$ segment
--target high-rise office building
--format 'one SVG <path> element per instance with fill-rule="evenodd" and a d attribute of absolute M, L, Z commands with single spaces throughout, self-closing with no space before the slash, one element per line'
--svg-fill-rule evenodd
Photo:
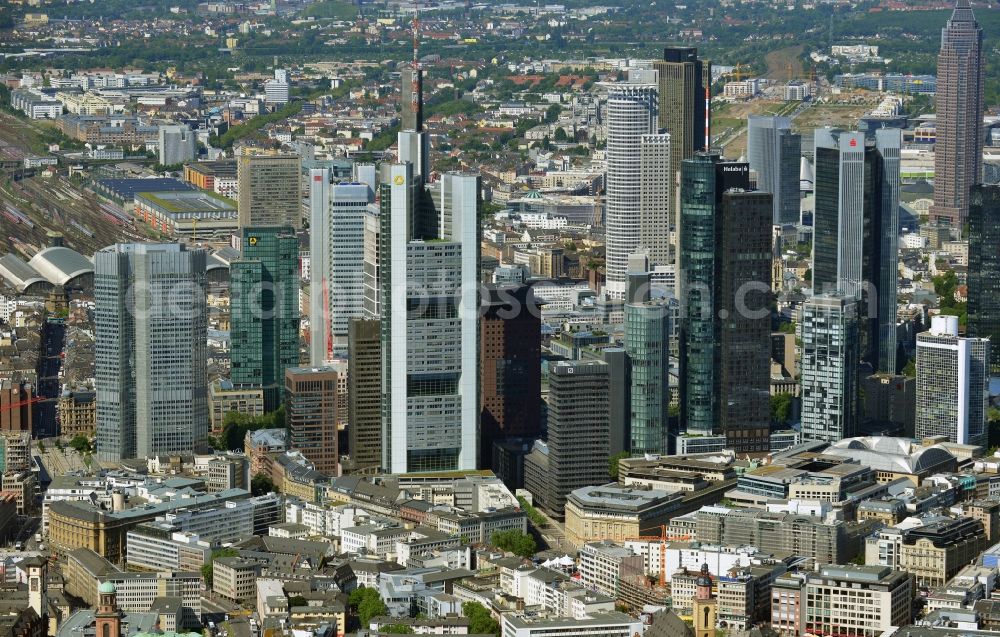
<path fill-rule="evenodd" d="M 539 438 L 541 426 L 541 321 L 539 308 L 529 285 L 500 287 L 491 286 L 484 292 L 490 296 L 482 300 L 484 307 L 480 328 L 480 393 L 481 407 L 480 430 L 480 464 L 487 467 L 493 456 L 493 444 L 507 438 Z"/>
<path fill-rule="evenodd" d="M 931 221 L 944 221 L 954 226 L 964 225 L 968 214 L 968 200 L 971 187 L 981 182 L 983 135 L 984 87 L 983 33 L 974 15 L 968 0 L 957 0 L 952 16 L 942 31 L 941 44 L 938 61 L 936 101 L 934 202 L 930 209 Z"/>
<path fill-rule="evenodd" d="M 609 441 L 608 421 L 609 409 L 609 366 L 602 362 L 590 362 L 560 361 L 549 366 L 548 433 L 545 455 L 537 449 L 526 458 L 525 471 L 525 484 L 535 497 L 537 503 L 558 518 L 562 519 L 567 496 L 575 489 L 603 484 L 609 480 L 607 468 Z"/>
<path fill-rule="evenodd" d="M 365 319 L 380 319 L 380 274 L 379 270 L 380 252 L 380 238 L 381 228 L 380 211 L 378 207 L 371 207 L 366 210 L 363 222 L 363 272 L 362 281 L 363 287 L 362 314 Z"/>
<path fill-rule="evenodd" d="M 268 106 L 277 107 L 283 106 L 289 102 L 290 94 L 290 86 L 288 82 L 277 79 L 273 79 L 266 81 L 264 86 L 265 92 L 265 101 Z"/>
<path fill-rule="evenodd" d="M 299 364 L 299 299 L 298 239 L 291 228 L 273 227 L 248 227 L 243 229 L 241 258 L 233 262 L 230 269 L 231 301 L 231 376 L 234 384 L 243 387 L 261 387 L 264 391 L 264 406 L 266 411 L 272 411 L 280 405 L 286 368 Z"/>
<path fill-rule="evenodd" d="M 329 168 L 310 170 L 311 197 L 310 250 L 310 360 L 312 365 L 318 365 L 346 352 L 349 321 L 363 315 L 364 226 L 369 204 L 374 201 L 374 194 L 368 185 L 359 183 L 330 184 Z"/>
<path fill-rule="evenodd" d="M 254 148 L 244 148 L 237 158 L 238 204 L 239 224 L 241 228 L 252 226 L 289 226 L 297 229 L 301 227 L 302 208 L 301 159 L 298 155 L 270 152 Z"/>
<path fill-rule="evenodd" d="M 382 428 L 381 419 L 381 345 L 379 320 L 354 319 L 349 323 L 348 416 L 348 452 L 350 456 L 350 471 L 361 472 L 379 467 L 382 460 L 381 453 Z"/>
<path fill-rule="evenodd" d="M 676 194 L 680 178 L 682 160 L 692 157 L 697 150 L 706 150 L 706 138 L 710 137 L 709 123 L 706 117 L 707 90 L 711 85 L 711 62 L 699 59 L 696 47 L 666 47 L 664 53 L 663 60 L 654 61 L 653 68 L 657 71 L 659 104 L 658 129 L 671 134 L 671 153 L 669 177 Z M 671 225 L 678 232 L 679 214 L 678 197 L 675 193 L 669 200 Z"/>
<path fill-rule="evenodd" d="M 791 121 L 787 117 L 769 116 L 749 116 L 748 123 L 747 156 L 751 170 L 757 173 L 757 190 L 773 193 L 773 211 L 772 224 L 777 225 L 799 222 L 800 202 L 800 191 L 799 174 L 801 155 L 801 135 L 791 132 Z"/>
<path fill-rule="evenodd" d="M 765 450 L 769 448 L 769 386 L 771 246 L 771 194 L 751 190 L 747 163 L 722 161 L 716 153 L 700 153 L 682 163 L 681 216 L 677 280 L 683 312 L 679 329 L 681 427 L 690 435 L 711 435 L 717 431 L 726 435 L 728 445 L 739 451 Z"/>
<path fill-rule="evenodd" d="M 874 140 L 866 140 L 864 133 L 840 131 L 826 128 L 815 130 L 815 197 L 813 257 L 812 275 L 814 293 L 848 293 L 861 301 L 859 312 L 862 360 L 870 363 L 878 372 L 896 373 L 896 326 L 898 271 L 898 245 L 901 130 L 895 129 L 876 129 Z"/>
<path fill-rule="evenodd" d="M 639 246 L 645 250 L 654 266 L 662 266 L 672 263 L 672 248 L 670 238 L 671 220 L 670 216 L 671 202 L 675 195 L 674 181 L 669 178 L 671 162 L 671 136 L 666 133 L 652 133 L 641 137 L 639 150 L 640 156 Z"/>
<path fill-rule="evenodd" d="M 338 475 L 339 459 L 337 413 L 342 406 L 338 405 L 337 396 L 338 374 L 332 367 L 290 367 L 285 370 L 284 386 L 289 448 L 300 451 L 314 465 L 316 470 L 332 475 Z"/>
<path fill-rule="evenodd" d="M 630 273 L 629 297 L 624 307 L 624 349 L 628 359 L 629 371 L 629 438 L 626 449 L 634 454 L 668 454 L 668 440 L 669 372 L 670 308 L 666 299 L 650 300 L 648 272 Z M 639 267 L 644 270 L 645 258 L 639 257 Z"/>
<path fill-rule="evenodd" d="M 800 367 L 801 379 L 801 430 L 803 439 L 833 442 L 856 435 L 860 410 L 859 401 L 859 331 L 857 300 L 850 295 L 820 294 L 809 299 L 802 305 L 799 329 L 802 342 Z"/>
<path fill-rule="evenodd" d="M 185 125 L 160 125 L 158 131 L 158 160 L 161 165 L 168 166 L 192 160 L 196 157 L 198 149 L 196 133 Z"/>
<path fill-rule="evenodd" d="M 986 421 L 989 402 L 989 364 L 991 344 L 987 338 L 964 338 L 958 336 L 958 316 L 934 316 L 930 330 L 917 335 L 916 369 L 917 373 L 916 400 L 916 434 L 918 438 L 941 435 L 947 436 L 950 442 L 962 444 L 985 445 L 987 441 Z"/>
<path fill-rule="evenodd" d="M 188 249 L 179 244 L 116 244 L 95 253 L 95 367 L 97 402 L 97 446 L 99 459 L 110 461 L 175 453 L 187 453 L 207 442 L 209 417 L 207 371 L 206 252 Z"/>
<path fill-rule="evenodd" d="M 1000 185 L 979 185 L 972 188 L 968 218 L 969 234 L 967 287 L 968 298 L 967 309 L 967 336 L 989 338 L 1000 343 L 1000 253 L 997 248 L 1000 244 Z M 1000 346 L 991 349 L 991 372 L 1000 373 Z"/>
<path fill-rule="evenodd" d="M 380 302 L 382 319 L 383 469 L 393 473 L 476 468 L 478 452 L 479 392 L 478 290 L 480 229 L 477 216 L 480 203 L 480 179 L 477 175 L 448 173 L 428 188 L 433 192 L 426 193 L 411 164 L 384 164 L 380 189 Z"/>
<path fill-rule="evenodd" d="M 624 299 L 625 293 L 628 256 L 637 250 L 640 242 L 641 156 L 640 147 L 644 136 L 655 131 L 657 119 L 657 87 L 635 84 L 621 84 L 613 87 L 609 93 L 607 112 L 607 159 L 605 211 L 606 215 L 606 291 L 611 299 Z"/>

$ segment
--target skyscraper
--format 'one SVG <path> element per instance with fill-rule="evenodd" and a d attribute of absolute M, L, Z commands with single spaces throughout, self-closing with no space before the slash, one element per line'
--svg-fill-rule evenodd
<path fill-rule="evenodd" d="M 628 256 L 637 250 L 640 242 L 641 158 L 640 146 L 644 136 L 655 131 L 657 116 L 657 89 L 651 85 L 623 84 L 612 88 L 609 94 L 607 112 L 606 230 L 606 291 L 611 299 L 624 299 L 625 295 Z"/>
<path fill-rule="evenodd" d="M 671 161 L 671 136 L 666 133 L 651 133 L 640 137 L 640 192 L 639 215 L 639 245 L 648 253 L 650 261 L 655 265 L 667 265 L 672 263 L 672 248 L 670 240 L 671 219 L 670 215 L 671 201 L 675 195 L 673 180 L 669 178 Z"/>
<path fill-rule="evenodd" d="M 664 53 L 663 60 L 656 61 L 652 64 L 658 75 L 658 92 L 659 98 L 658 129 L 671 135 L 671 153 L 669 179 L 675 194 L 680 177 L 682 160 L 692 157 L 696 151 L 706 149 L 706 138 L 710 136 L 709 123 L 706 118 L 706 91 L 711 84 L 711 62 L 699 59 L 696 47 L 666 47 Z M 672 225 L 678 233 L 679 216 L 678 197 L 674 194 L 670 199 L 670 217 Z"/>
<path fill-rule="evenodd" d="M 252 226 L 289 226 L 296 229 L 301 228 L 302 205 L 301 178 L 301 159 L 298 155 L 269 152 L 253 148 L 244 148 L 237 158 L 238 204 L 239 224 L 241 228 Z"/>
<path fill-rule="evenodd" d="M 609 382 L 608 367 L 604 362 L 574 362 L 562 361 L 549 366 L 548 436 L 544 454 L 537 447 L 525 460 L 525 486 L 537 498 L 536 502 L 562 520 L 566 497 L 574 489 L 602 484 L 608 481 L 607 463 L 609 442 L 608 421 L 609 398 L 608 393 Z"/>
<path fill-rule="evenodd" d="M 963 338 L 958 336 L 958 316 L 934 316 L 930 330 L 917 335 L 916 437 L 920 438 L 939 435 L 947 436 L 950 442 L 962 444 L 985 445 L 987 441 L 986 421 L 989 402 L 989 364 L 991 344 L 988 338 Z"/>
<path fill-rule="evenodd" d="M 529 286 L 488 287 L 480 329 L 480 388 L 481 404 L 480 433 L 481 441 L 480 464 L 486 467 L 493 457 L 493 444 L 505 438 L 538 438 L 541 430 L 541 322 L 540 313 L 530 287 Z"/>
<path fill-rule="evenodd" d="M 188 453 L 207 440 L 209 419 L 207 377 L 207 316 L 205 296 L 206 253 L 177 244 L 116 244 L 95 253 L 95 367 L 97 402 L 97 446 L 99 459 L 110 461 L 175 453 Z"/>
<path fill-rule="evenodd" d="M 422 91 L 423 71 L 414 65 L 404 68 L 401 73 L 401 91 L 402 101 L 401 130 L 423 131 L 423 108 Z"/>
<path fill-rule="evenodd" d="M 310 360 L 313 365 L 319 365 L 346 351 L 349 321 L 363 315 L 364 224 L 369 204 L 374 201 L 374 194 L 367 184 L 353 183 L 330 184 L 329 168 L 310 170 L 311 197 L 310 250 Z"/>
<path fill-rule="evenodd" d="M 299 364 L 298 253 L 298 240 L 291 228 L 271 227 L 249 227 L 243 229 L 241 258 L 230 265 L 231 292 L 231 374 L 233 383 L 239 386 L 264 388 L 264 410 L 273 412 L 281 403 L 286 368 Z"/>
<path fill-rule="evenodd" d="M 428 188 L 436 189 L 427 196 L 411 164 L 384 164 L 381 185 L 380 277 L 382 326 L 383 468 L 392 473 L 440 470 L 474 469 L 477 463 L 479 410 L 478 353 L 478 290 L 480 233 L 478 219 L 480 180 L 477 175 L 448 173 Z"/>
<path fill-rule="evenodd" d="M 668 452 L 669 359 L 670 321 L 670 309 L 666 299 L 650 300 L 648 273 L 630 274 L 629 298 L 624 307 L 624 348 L 628 359 L 630 384 L 629 391 L 629 438 L 625 449 L 634 454 L 652 453 L 663 454 Z M 641 268 L 645 260 L 641 256 L 638 260 Z"/>
<path fill-rule="evenodd" d="M 771 246 L 771 194 L 751 191 L 747 163 L 722 161 L 717 153 L 700 153 L 682 162 L 681 217 L 677 280 L 682 314 L 679 333 L 681 426 L 688 434 L 709 435 L 719 430 L 727 437 L 727 443 L 740 452 L 769 449 L 769 385 Z"/>
<path fill-rule="evenodd" d="M 382 461 L 381 452 L 382 429 L 381 420 L 381 354 L 380 325 L 377 320 L 354 319 L 349 323 L 348 417 L 348 451 L 351 461 L 350 470 L 363 471 L 378 467 Z"/>
<path fill-rule="evenodd" d="M 197 139 L 195 132 L 185 125 L 160 125 L 158 131 L 158 160 L 160 164 L 167 166 L 189 161 L 195 158 L 198 152 Z"/>
<path fill-rule="evenodd" d="M 982 166 L 984 89 L 983 33 L 976 20 L 968 0 L 957 0 L 952 16 L 942 31 L 941 44 L 938 61 L 936 101 L 934 202 L 930 209 L 931 221 L 943 221 L 955 226 L 964 224 L 968 215 L 968 202 L 971 186 L 980 183 Z"/>
<path fill-rule="evenodd" d="M 332 367 L 312 367 L 308 368 L 290 367 L 285 370 L 284 384 L 287 423 L 289 432 L 289 447 L 302 453 L 315 466 L 316 470 L 332 475 L 338 475 L 339 459 L 337 415 L 340 408 L 337 399 L 338 374 Z"/>
<path fill-rule="evenodd" d="M 1000 185 L 979 185 L 972 188 L 968 221 L 969 233 L 967 288 L 968 299 L 967 308 L 968 323 L 967 330 L 968 336 L 988 338 L 1000 342 L 1000 250 Z M 991 370 L 995 373 L 1000 372 L 1000 346 L 991 349 Z"/>
<path fill-rule="evenodd" d="M 776 225 L 798 222 L 800 209 L 800 192 L 799 173 L 801 154 L 801 136 L 791 131 L 791 122 L 787 117 L 767 116 L 750 116 L 748 120 L 748 131 L 747 152 L 750 169 L 757 173 L 757 190 L 773 193 L 773 212 L 772 223 Z"/>
<path fill-rule="evenodd" d="M 801 430 L 803 439 L 833 442 L 856 435 L 859 417 L 859 358 L 858 309 L 856 299 L 851 295 L 821 294 L 812 297 L 802 305 L 800 323 L 801 353 Z"/>
<path fill-rule="evenodd" d="M 866 140 L 863 133 L 841 131 L 827 128 L 815 130 L 815 203 L 812 277 L 814 293 L 842 293 L 852 295 L 861 302 L 859 310 L 861 357 L 879 372 L 896 373 L 896 314 L 897 310 L 899 201 L 901 131 L 894 129 L 876 129 L 874 140 Z"/>

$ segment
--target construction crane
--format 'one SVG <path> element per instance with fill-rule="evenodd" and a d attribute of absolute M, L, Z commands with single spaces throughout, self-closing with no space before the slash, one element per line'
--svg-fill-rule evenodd
<path fill-rule="evenodd" d="M 47 398 L 42 396 L 37 396 L 35 397 L 15 402 L 4 405 L 0 405 L 0 411 L 6 411 L 30 405 L 47 400 Z"/>
<path fill-rule="evenodd" d="M 739 63 L 734 66 L 732 70 L 722 74 L 722 77 L 731 77 L 734 81 L 739 82 L 746 76 L 750 74 L 751 69 L 750 65 Z"/>
<path fill-rule="evenodd" d="M 656 542 L 660 542 L 660 556 L 659 585 L 664 588 L 667 582 L 666 571 L 666 550 L 668 542 L 673 541 L 686 541 L 692 538 L 688 535 L 679 535 L 671 536 L 666 525 L 661 525 L 661 534 L 658 536 L 641 536 L 633 538 L 627 538 L 626 541 Z"/>

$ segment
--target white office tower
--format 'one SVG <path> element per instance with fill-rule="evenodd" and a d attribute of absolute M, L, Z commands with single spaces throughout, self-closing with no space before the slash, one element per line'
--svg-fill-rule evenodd
<path fill-rule="evenodd" d="M 671 264 L 670 201 L 673 196 L 672 180 L 669 179 L 671 155 L 670 135 L 666 133 L 653 133 L 642 136 L 640 147 L 640 232 L 639 243 L 646 251 L 652 264 L 656 266 L 667 266 Z"/>
<path fill-rule="evenodd" d="M 399 163 L 412 163 L 415 177 L 423 183 L 428 182 L 431 170 L 430 157 L 430 141 L 427 133 L 423 131 L 404 130 L 397 134 L 398 157 Z"/>
<path fill-rule="evenodd" d="M 266 82 L 264 86 L 265 92 L 265 100 L 268 105 L 278 107 L 285 105 L 289 102 L 290 84 L 286 81 L 281 81 L 277 79 L 273 79 Z"/>
<path fill-rule="evenodd" d="M 95 361 L 97 420 L 96 430 L 98 458 L 109 461 L 189 452 L 206 443 L 208 432 L 206 254 L 201 250 L 187 250 L 183 244 L 116 244 L 95 253 Z"/>
<path fill-rule="evenodd" d="M 801 376 L 801 432 L 803 440 L 833 442 L 856 435 L 859 415 L 858 393 L 860 354 L 859 331 L 857 303 L 853 296 L 825 294 L 812 297 L 802 305 L 799 330 L 802 343 Z"/>
<path fill-rule="evenodd" d="M 389 473 L 476 469 L 479 411 L 478 388 L 478 283 L 480 231 L 477 217 L 480 183 L 479 175 L 445 174 L 424 193 L 411 163 L 383 165 L 380 195 L 380 273 L 382 329 L 383 466 Z"/>
<path fill-rule="evenodd" d="M 640 247 L 641 147 L 643 136 L 656 132 L 658 94 L 655 86 L 631 84 L 621 84 L 610 87 L 607 110 L 606 235 L 606 293 L 612 299 L 624 299 L 627 286 L 627 257 Z"/>
<path fill-rule="evenodd" d="M 917 335 L 916 369 L 917 373 L 916 400 L 916 437 L 946 435 L 950 442 L 986 446 L 988 432 L 986 427 L 989 393 L 989 363 L 991 342 L 985 338 L 964 338 L 958 336 L 958 318 L 954 316 L 934 316 L 930 330 Z"/>
<path fill-rule="evenodd" d="M 330 170 L 325 168 L 310 170 L 310 205 L 311 209 L 310 238 L 311 275 L 310 280 L 310 363 L 317 366 L 346 354 L 347 348 L 348 327 L 351 319 L 361 317 L 363 304 L 364 234 L 365 218 L 369 204 L 374 201 L 374 194 L 367 184 L 353 183 L 330 184 Z"/>
<path fill-rule="evenodd" d="M 274 72 L 274 79 L 280 82 L 288 84 L 290 83 L 290 73 L 288 69 L 277 68 Z"/>

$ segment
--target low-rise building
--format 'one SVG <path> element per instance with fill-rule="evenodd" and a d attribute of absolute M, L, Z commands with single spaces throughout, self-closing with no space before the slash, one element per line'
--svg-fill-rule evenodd
<path fill-rule="evenodd" d="M 944 585 L 964 566 L 973 562 L 987 546 L 987 539 L 981 521 L 971 518 L 959 518 L 952 520 L 943 520 L 908 530 L 903 533 L 899 551 L 899 568 L 913 575 L 918 586 L 931 588 Z"/>
<path fill-rule="evenodd" d="M 818 575 L 809 575 L 805 585 L 805 633 L 817 635 L 852 635 L 858 637 L 876 637 L 911 623 L 914 589 L 911 576 L 907 573 L 879 566 L 845 566 L 829 565 L 821 569 Z"/>
<path fill-rule="evenodd" d="M 589 541 L 607 539 L 619 541 L 657 534 L 659 527 L 667 523 L 670 513 L 679 509 L 684 498 L 682 493 L 672 493 L 644 488 L 627 488 L 612 484 L 599 487 L 587 487 L 578 489 L 570 493 L 565 506 L 567 540 L 578 547 Z"/>

